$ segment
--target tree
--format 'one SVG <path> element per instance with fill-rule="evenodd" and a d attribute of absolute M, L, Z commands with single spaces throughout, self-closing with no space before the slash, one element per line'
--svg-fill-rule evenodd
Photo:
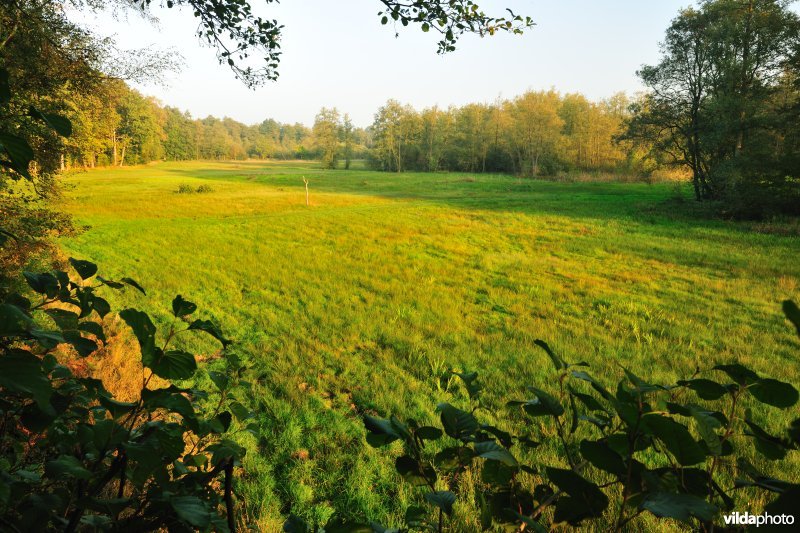
<path fill-rule="evenodd" d="M 774 104 L 787 80 L 796 77 L 797 57 L 800 46 L 800 18 L 789 9 L 790 0 L 705 0 L 699 8 L 684 9 L 669 27 L 662 48 L 662 58 L 659 64 L 642 68 L 639 75 L 651 91 L 638 106 L 629 133 L 630 137 L 647 139 L 674 164 L 687 166 L 691 171 L 695 194 L 698 200 L 732 200 L 760 189 L 769 190 L 774 197 L 796 190 L 793 179 L 786 180 L 782 139 L 792 135 L 796 125 L 785 124 L 783 110 Z"/>
<path fill-rule="evenodd" d="M 351 161 L 353 156 L 354 128 L 352 121 L 348 113 L 345 113 L 343 117 L 341 128 L 341 132 L 343 147 L 343 153 L 345 160 L 345 169 L 350 170 Z"/>
<path fill-rule="evenodd" d="M 390 100 L 376 112 L 372 128 L 375 138 L 375 153 L 382 167 L 386 170 L 402 172 L 410 161 L 414 160 L 413 153 L 419 147 L 416 143 L 421 130 L 419 116 L 411 106 L 404 106 L 395 100 Z"/>
<path fill-rule="evenodd" d="M 518 170 L 523 174 L 534 176 L 538 174 L 543 160 L 547 159 L 551 162 L 555 161 L 561 140 L 564 121 L 558 116 L 559 96 L 554 90 L 546 92 L 528 92 L 508 104 L 508 109 L 512 117 L 512 125 L 509 133 L 510 139 L 509 143 L 516 155 Z"/>
<path fill-rule="evenodd" d="M 315 118 L 315 122 L 312 130 L 313 142 L 313 146 L 318 153 L 324 168 L 331 169 L 335 169 L 339 154 L 339 140 L 340 136 L 341 120 L 338 110 L 335 108 L 322 108 Z"/>

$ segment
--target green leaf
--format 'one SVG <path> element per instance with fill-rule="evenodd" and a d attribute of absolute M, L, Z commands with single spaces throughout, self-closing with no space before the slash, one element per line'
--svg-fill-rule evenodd
<path fill-rule="evenodd" d="M 106 300 L 102 298 L 97 296 L 93 296 L 91 302 L 92 309 L 102 318 L 106 316 L 111 310 L 110 304 Z"/>
<path fill-rule="evenodd" d="M 172 303 L 172 307 L 174 316 L 178 317 L 182 317 L 187 316 L 195 312 L 198 307 L 193 303 L 184 299 L 181 295 L 177 295 L 174 299 Z"/>
<path fill-rule="evenodd" d="M 77 328 L 81 331 L 92 334 L 100 340 L 105 341 L 106 340 L 102 325 L 95 322 L 90 321 L 86 321 L 78 324 Z"/>
<path fill-rule="evenodd" d="M 374 447 L 379 447 L 390 443 L 396 440 L 410 441 L 410 434 L 407 427 L 394 416 L 387 420 L 365 415 L 363 418 L 366 429 L 370 432 L 367 436 L 367 440 L 370 445 Z"/>
<path fill-rule="evenodd" d="M 530 390 L 536 395 L 536 399 L 525 403 L 523 408 L 529 416 L 553 416 L 558 417 L 564 414 L 565 410 L 556 398 L 544 391 L 536 388 L 531 387 Z"/>
<path fill-rule="evenodd" d="M 191 377 L 197 369 L 197 364 L 194 355 L 190 353 L 178 350 L 170 350 L 163 353 L 160 349 L 156 349 L 156 355 L 152 364 L 148 366 L 153 372 L 160 377 L 167 379 L 187 379 Z"/>
<path fill-rule="evenodd" d="M 27 141 L 17 136 L 4 133 L 0 133 L 0 147 L 7 155 L 10 161 L 10 167 L 18 173 L 26 178 L 30 179 L 29 166 L 34 157 L 34 152 Z"/>
<path fill-rule="evenodd" d="M 57 459 L 52 461 L 48 461 L 45 466 L 45 473 L 48 478 L 59 480 L 65 476 L 72 477 L 77 479 L 86 480 L 91 478 L 91 472 L 85 468 L 81 462 L 73 456 L 69 455 L 62 455 Z"/>
<path fill-rule="evenodd" d="M 115 420 L 130 413 L 139 404 L 136 402 L 122 402 L 101 394 L 98 398 L 99 403 L 108 411 Z"/>
<path fill-rule="evenodd" d="M 492 441 L 486 441 L 473 444 L 476 456 L 489 460 L 498 461 L 508 466 L 514 467 L 518 466 L 518 461 L 509 451 L 496 443 Z"/>
<path fill-rule="evenodd" d="M 662 492 L 650 493 L 642 503 L 640 507 L 645 510 L 649 511 L 656 516 L 663 518 L 671 518 L 686 522 L 689 521 L 690 517 L 694 517 L 704 522 L 711 522 L 718 511 L 716 507 L 705 500 L 699 497 L 689 494 L 681 494 Z"/>
<path fill-rule="evenodd" d="M 69 258 L 69 262 L 83 280 L 86 280 L 92 277 L 96 274 L 98 269 L 96 264 L 92 263 L 88 261 Z"/>
<path fill-rule="evenodd" d="M 571 386 L 568 389 L 571 396 L 576 398 L 590 411 L 601 411 L 605 412 L 606 410 L 602 404 L 595 398 L 593 396 L 575 391 Z"/>
<path fill-rule="evenodd" d="M 211 513 L 202 500 L 195 496 L 174 496 L 170 499 L 170 503 L 178 518 L 192 526 L 199 528 L 207 528 L 211 522 Z"/>
<path fill-rule="evenodd" d="M 120 317 L 124 320 L 133 331 L 139 343 L 141 351 L 143 365 L 149 367 L 154 363 L 156 354 L 155 337 L 156 329 L 149 317 L 146 313 L 133 309 L 126 309 L 120 312 Z"/>
<path fill-rule="evenodd" d="M 64 137 L 69 137 L 72 133 L 72 125 L 69 119 L 58 115 L 41 112 L 33 106 L 30 106 L 29 110 L 29 114 L 32 118 L 43 121 L 46 124 L 60 135 Z"/>
<path fill-rule="evenodd" d="M 798 336 L 800 336 L 800 309 L 792 300 L 787 300 L 783 302 L 782 306 L 784 313 L 787 318 L 795 327 L 797 331 Z"/>
<path fill-rule="evenodd" d="M 696 423 L 698 433 L 706 444 L 711 454 L 718 456 L 722 454 L 722 443 L 719 436 L 715 431 L 722 426 L 720 421 L 706 412 L 696 408 L 690 408 L 691 415 Z"/>
<path fill-rule="evenodd" d="M 701 399 L 708 400 L 716 400 L 722 397 L 728 392 L 726 388 L 717 382 L 707 379 L 701 379 L 684 380 L 678 381 L 678 385 L 684 386 L 694 391 Z"/>
<path fill-rule="evenodd" d="M 473 436 L 479 428 L 478 422 L 472 414 L 454 407 L 447 403 L 442 403 L 437 406 L 445 433 L 451 437 L 457 439 L 465 439 Z"/>
<path fill-rule="evenodd" d="M 98 349 L 98 345 L 93 340 L 83 337 L 78 330 L 69 330 L 63 332 L 64 340 L 71 345 L 81 357 L 87 357 Z"/>
<path fill-rule="evenodd" d="M 627 470 L 624 462 L 621 456 L 614 451 L 606 442 L 583 440 L 580 444 L 580 451 L 582 456 L 594 466 L 599 469 L 620 477 L 624 476 Z"/>
<path fill-rule="evenodd" d="M 456 501 L 456 497 L 455 494 L 449 491 L 436 491 L 425 494 L 425 498 L 428 502 L 444 511 L 448 516 L 452 514 L 453 510 L 453 506 Z"/>
<path fill-rule="evenodd" d="M 135 288 L 143 294 L 146 295 L 146 292 L 141 285 L 131 278 L 127 277 L 123 277 L 120 281 Z"/>
<path fill-rule="evenodd" d="M 217 389 L 221 391 L 225 390 L 228 386 L 229 380 L 228 376 L 223 373 L 215 371 L 208 371 L 208 375 L 211 380 L 217 388 Z"/>
<path fill-rule="evenodd" d="M 628 379 L 634 386 L 636 391 L 640 393 L 647 393 L 656 391 L 661 390 L 665 390 L 664 386 L 651 384 L 643 380 L 639 377 L 623 366 L 622 368 Z"/>
<path fill-rule="evenodd" d="M 207 320 L 196 320 L 190 324 L 189 329 L 201 331 L 207 333 L 216 339 L 226 348 L 232 342 L 225 338 L 220 331 L 214 324 Z"/>
<path fill-rule="evenodd" d="M 568 366 L 565 361 L 561 359 L 558 355 L 554 353 L 547 343 L 542 340 L 538 339 L 534 341 L 534 344 L 538 346 L 544 350 L 551 360 L 555 366 L 556 370 L 565 370 Z"/>
<path fill-rule="evenodd" d="M 567 522 L 575 526 L 585 518 L 601 516 L 603 512 L 608 506 L 609 501 L 607 497 L 597 486 L 573 471 L 548 467 L 546 471 L 548 479 L 569 496 L 557 499 L 554 523 Z"/>
<path fill-rule="evenodd" d="M 51 308 L 44 311 L 56 324 L 61 330 L 73 330 L 78 328 L 78 315 L 75 313 L 67 310 L 56 308 Z"/>
<path fill-rule="evenodd" d="M 423 426 L 417 429 L 416 433 L 419 438 L 425 440 L 437 440 L 441 438 L 443 434 L 442 430 L 438 428 L 430 426 Z"/>
<path fill-rule="evenodd" d="M 693 439 L 686 426 L 683 425 L 668 417 L 657 414 L 647 414 L 642 419 L 642 428 L 663 442 L 667 448 L 681 465 L 691 465 L 699 463 L 705 460 L 706 454 L 697 442 Z"/>
<path fill-rule="evenodd" d="M 0 304 L 0 336 L 17 336 L 24 335 L 32 330 L 35 325 L 32 319 L 27 315 L 18 306 L 7 304 Z"/>
<path fill-rule="evenodd" d="M 766 506 L 763 510 L 772 516 L 787 515 L 797 516 L 798 502 L 800 502 L 800 485 L 796 485 L 787 490 Z"/>
<path fill-rule="evenodd" d="M 142 390 L 142 400 L 145 406 L 151 409 L 155 409 L 162 408 L 180 414 L 184 419 L 189 420 L 195 419 L 195 412 L 191 403 L 184 395 L 185 390 L 170 385 L 170 387 L 155 390 L 147 389 Z"/>
<path fill-rule="evenodd" d="M 432 467 L 422 465 L 415 459 L 407 455 L 403 455 L 398 457 L 395 462 L 395 467 L 398 473 L 410 484 L 418 486 L 425 486 L 436 481 L 436 472 Z"/>
<path fill-rule="evenodd" d="M 772 379 L 762 379 L 746 389 L 760 402 L 779 408 L 788 408 L 794 406 L 797 402 L 799 397 L 798 392 L 791 384 Z"/>
<path fill-rule="evenodd" d="M 53 412 L 49 402 L 52 392 L 50 381 L 43 371 L 40 359 L 24 350 L 10 349 L 0 358 L 0 386 L 9 391 L 33 397 L 41 409 L 47 412 Z"/>
<path fill-rule="evenodd" d="M 23 272 L 23 276 L 25 277 L 28 284 L 36 293 L 45 295 L 49 298 L 52 298 L 56 296 L 59 290 L 59 284 L 57 279 L 51 273 L 43 273 L 37 274 L 29 272 Z"/>

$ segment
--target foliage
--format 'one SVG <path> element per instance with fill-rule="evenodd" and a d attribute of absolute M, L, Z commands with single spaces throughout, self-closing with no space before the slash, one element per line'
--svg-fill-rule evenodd
<path fill-rule="evenodd" d="M 511 100 L 498 101 L 492 104 L 471 104 L 442 110 L 436 107 L 417 111 L 392 99 L 378 110 L 370 130 L 373 140 L 371 155 L 377 168 L 390 171 L 419 170 L 435 171 L 500 172 L 530 176 L 549 175 L 571 169 L 616 171 L 643 174 L 650 170 L 638 153 L 639 148 L 626 141 L 617 141 L 628 119 L 628 100 L 622 93 L 601 102 L 591 102 L 579 94 L 562 95 L 552 91 L 529 91 Z"/>
<path fill-rule="evenodd" d="M 724 201 L 729 212 L 746 216 L 762 216 L 772 211 L 797 212 L 800 201 L 797 173 L 798 136 L 796 116 L 798 111 L 797 62 L 800 39 L 800 19 L 789 7 L 792 2 L 780 0 L 705 0 L 698 8 L 683 9 L 668 28 L 662 48 L 663 57 L 658 64 L 642 68 L 639 75 L 651 91 L 638 105 L 629 135 L 654 147 L 662 158 L 674 164 L 686 165 L 692 171 L 695 194 L 698 199 Z"/>
<path fill-rule="evenodd" d="M 534 25 L 531 18 L 517 15 L 508 8 L 509 17 L 495 17 L 487 15 L 473 0 L 414 0 L 409 2 L 393 0 L 380 0 L 386 10 L 378 13 L 383 25 L 388 24 L 390 19 L 405 26 L 412 24 L 419 24 L 422 31 L 427 32 L 432 29 L 443 37 L 439 42 L 439 53 L 454 51 L 458 38 L 465 33 L 473 33 L 483 36 L 503 32 L 520 34 Z"/>
<path fill-rule="evenodd" d="M 49 198 L 58 195 L 51 174 L 39 169 L 33 170 L 34 150 L 23 133 L 38 122 L 64 136 L 69 136 L 72 130 L 71 123 L 60 115 L 41 111 L 38 107 L 30 104 L 22 114 L 19 102 L 12 102 L 14 96 L 9 83 L 9 71 L 0 66 L 0 110 L 9 115 L 0 125 L 0 215 L 0 297 L 4 297 L 14 286 L 19 269 L 34 257 L 50 250 L 49 236 L 70 233 L 71 225 L 67 217 L 46 208 L 40 198 Z M 8 183 L 9 180 L 23 183 Z"/>
<path fill-rule="evenodd" d="M 196 193 L 201 194 L 206 193 L 213 192 L 213 188 L 211 186 L 204 184 L 194 187 L 191 185 L 186 183 L 182 183 L 175 192 L 179 194 L 189 194 Z"/>
<path fill-rule="evenodd" d="M 403 445 L 403 454 L 394 461 L 398 475 L 407 483 L 424 488 L 424 505 L 407 509 L 404 527 L 393 531 L 423 530 L 444 531 L 444 517 L 452 515 L 458 500 L 456 493 L 442 488 L 458 487 L 460 478 L 470 469 L 478 469 L 483 483 L 474 497 L 480 502 L 480 524 L 484 531 L 496 523 L 511 524 L 535 531 L 548 531 L 555 524 L 583 525 L 596 519 L 613 517 L 613 531 L 619 531 L 643 513 L 683 522 L 707 530 L 723 511 L 742 509 L 752 496 L 736 497 L 746 487 L 767 493 L 771 499 L 765 511 L 778 515 L 797 507 L 800 483 L 770 478 L 757 470 L 748 460 L 752 447 L 766 460 L 775 461 L 800 448 L 800 419 L 795 420 L 783 435 L 772 435 L 756 422 L 764 415 L 744 407 L 747 403 L 787 410 L 798 403 L 798 391 L 791 384 L 764 377 L 738 363 L 719 365 L 671 385 L 651 384 L 624 367 L 625 377 L 612 392 L 586 370 L 588 363 L 568 363 L 543 342 L 536 341 L 549 357 L 556 373 L 552 381 L 559 389 L 549 392 L 529 385 L 530 400 L 508 402 L 508 408 L 524 413 L 522 433 L 479 422 L 481 388 L 476 372 L 448 372 L 460 378 L 476 407 L 466 411 L 445 402 L 437 406 L 441 427 L 421 425 L 412 418 L 404 422 L 393 416 L 388 419 L 364 416 L 368 444 L 381 448 L 399 440 Z M 554 435 L 561 442 L 561 464 L 549 465 L 537 461 L 535 450 L 544 438 Z M 737 471 L 736 486 L 724 490 L 718 473 L 723 468 Z M 792 301 L 785 301 L 784 310 L 800 334 L 800 311 Z M 382 526 L 349 524 L 347 530 L 390 531 Z M 295 519 L 287 523 L 291 531 L 306 530 Z M 509 414 L 507 427 L 519 427 L 519 418 Z M 528 428 L 538 424 L 540 435 L 532 436 Z M 578 436 L 585 425 L 590 438 Z"/>
<path fill-rule="evenodd" d="M 318 154 L 324 168 L 332 169 L 336 168 L 340 150 L 339 143 L 342 128 L 340 115 L 336 108 L 330 109 L 322 108 L 316 117 L 312 132 L 313 142 Z"/>
<path fill-rule="evenodd" d="M 227 64 L 238 78 L 251 88 L 267 82 L 278 79 L 278 68 L 281 57 L 280 40 L 283 27 L 277 20 L 270 20 L 255 15 L 248 0 L 169 0 L 161 5 L 170 8 L 187 7 L 199 21 L 197 34 L 200 39 L 216 49 L 220 64 Z M 532 19 L 514 14 L 509 10 L 509 17 L 497 17 L 488 15 L 472 0 L 445 1 L 437 0 L 416 0 L 409 2 L 394 0 L 380 0 L 385 10 L 378 13 L 383 24 L 387 24 L 390 18 L 406 26 L 417 23 L 425 33 L 432 29 L 442 34 L 438 52 L 443 53 L 454 50 L 459 37 L 466 33 L 490 35 L 500 32 L 519 34 L 533 26 Z M 127 5 L 146 12 L 151 11 L 153 0 L 119 0 L 116 5 Z M 104 4 L 97 0 L 70 0 L 73 5 L 99 9 Z M 247 63 L 251 55 L 261 56 L 257 65 Z M 266 0 L 265 4 L 272 4 L 276 0 Z"/>
<path fill-rule="evenodd" d="M 127 277 L 116 281 L 97 276 L 97 266 L 87 261 L 69 259 L 77 278 L 64 271 L 24 274 L 38 301 L 32 301 L 20 294 L 10 294 L 0 306 L 0 392 L 0 522 L 11 531 L 74 530 L 86 528 L 123 531 L 168 528 L 172 530 L 235 530 L 232 478 L 245 450 L 233 440 L 234 429 L 241 430 L 253 416 L 241 403 L 250 385 L 240 378 L 245 368 L 234 354 L 226 353 L 223 371 L 198 371 L 195 355 L 173 346 L 179 336 L 197 331 L 210 335 L 226 348 L 230 343 L 210 321 L 190 318 L 198 307 L 179 295 L 172 302 L 173 323 L 162 339 L 148 314 L 132 308 L 119 313 L 138 339 L 143 369 L 140 395 L 133 401 L 118 401 L 100 382 L 75 370 L 80 360 L 94 353 L 105 340 L 101 319 L 110 313 L 110 303 L 100 295 L 102 288 L 120 290 L 127 286 L 145 293 L 137 282 Z M 69 346 L 77 357 L 58 356 L 62 347 Z M 209 381 L 214 384 L 210 391 L 198 385 Z M 257 426 L 248 425 L 246 431 L 257 431 Z"/>

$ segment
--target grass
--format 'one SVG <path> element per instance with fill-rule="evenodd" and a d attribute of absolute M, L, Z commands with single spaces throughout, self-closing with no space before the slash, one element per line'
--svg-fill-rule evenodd
<path fill-rule="evenodd" d="M 279 530 L 282 515 L 290 511 L 322 523 L 335 512 L 397 524 L 414 491 L 397 482 L 390 456 L 367 446 L 358 413 L 363 410 L 429 419 L 437 401 L 468 402 L 457 386 L 441 387 L 437 377 L 449 366 L 480 371 L 490 405 L 500 409 L 506 399 L 525 397 L 525 385 L 550 386 L 551 366 L 532 341 L 544 338 L 568 360 L 585 360 L 610 383 L 621 376 L 621 364 L 654 381 L 667 383 L 722 362 L 739 361 L 762 373 L 800 385 L 797 339 L 780 313 L 780 301 L 800 297 L 800 240 L 791 233 L 755 231 L 752 225 L 705 218 L 690 199 L 686 188 L 672 184 L 567 183 L 521 180 L 508 176 L 418 173 L 397 175 L 359 170 L 321 171 L 309 163 L 219 163 L 197 162 L 89 172 L 68 177 L 67 207 L 86 231 L 62 243 L 70 254 L 97 262 L 108 276 L 131 275 L 149 290 L 147 298 L 128 292 L 111 303 L 154 311 L 165 325 L 170 299 L 179 292 L 199 305 L 200 314 L 219 323 L 243 356 L 257 362 L 264 375 L 259 412 L 269 437 L 249 444 L 248 473 L 240 489 L 251 517 L 264 530 Z M 760 420 L 776 433 L 792 414 L 773 409 Z M 472 530 L 466 502 L 455 518 L 458 530 Z M 800 461 L 774 466 L 793 479 L 800 480 Z M 182 184 L 212 188 L 207 194 L 176 194 Z M 306 207 L 302 176 L 310 179 L 311 207 Z M 556 444 L 548 441 L 543 453 L 553 455 Z"/>

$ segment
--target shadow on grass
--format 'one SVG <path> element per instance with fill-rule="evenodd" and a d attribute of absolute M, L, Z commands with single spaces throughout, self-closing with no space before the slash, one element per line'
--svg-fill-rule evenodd
<path fill-rule="evenodd" d="M 295 161 L 264 162 L 215 162 L 207 168 L 177 168 L 161 167 L 164 172 L 198 179 L 258 183 L 282 188 L 303 189 L 302 176 L 310 179 L 312 192 L 369 196 L 403 200 L 412 200 L 441 204 L 460 209 L 493 210 L 537 214 L 547 214 L 595 219 L 620 219 L 647 224 L 670 222 L 680 222 L 712 227 L 738 228 L 749 232 L 748 224 L 732 224 L 713 216 L 713 211 L 693 200 L 689 184 L 674 184 L 562 182 L 518 178 L 497 174 L 439 173 L 410 172 L 398 174 L 366 170 L 323 170 L 315 162 Z"/>

